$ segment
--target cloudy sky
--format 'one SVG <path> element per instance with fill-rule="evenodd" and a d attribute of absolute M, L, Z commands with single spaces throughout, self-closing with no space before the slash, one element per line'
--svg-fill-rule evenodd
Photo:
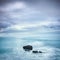
<path fill-rule="evenodd" d="M 46 29 L 47 31 L 47 29 L 55 31 L 57 30 L 58 32 L 60 29 L 60 0 L 0 0 L 0 32 L 9 31 L 33 31 L 37 30 L 35 31 L 40 30 L 40 32 L 42 28 L 43 30 Z"/>

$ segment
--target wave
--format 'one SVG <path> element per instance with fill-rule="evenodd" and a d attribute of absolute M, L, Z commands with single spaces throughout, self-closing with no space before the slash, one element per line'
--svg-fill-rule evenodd
<path fill-rule="evenodd" d="M 37 41 L 33 41 L 35 42 L 26 43 L 32 45 L 33 46 L 33 50 L 38 50 L 43 52 L 44 53 L 39 53 L 35 54 L 31 52 L 33 51 L 29 52 L 25 52 L 22 48 L 23 45 L 27 45 L 25 44 L 19 46 L 21 47 L 17 46 L 16 48 L 13 48 L 13 51 L 10 53 L 8 53 L 0 54 L 0 60 L 60 60 L 60 49 L 59 48 L 55 48 L 50 46 L 46 46 L 45 43 Z"/>

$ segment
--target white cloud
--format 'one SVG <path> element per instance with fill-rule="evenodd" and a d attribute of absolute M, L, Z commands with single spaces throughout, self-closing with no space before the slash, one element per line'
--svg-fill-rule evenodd
<path fill-rule="evenodd" d="M 2 10 L 7 11 L 12 11 L 16 9 L 24 9 L 26 7 L 25 3 L 21 2 L 15 2 L 7 4 L 1 8 Z"/>
<path fill-rule="evenodd" d="M 20 30 L 24 28 L 26 26 L 15 25 L 11 25 L 13 26 L 8 27 L 8 29 L 16 30 Z"/>
<path fill-rule="evenodd" d="M 27 23 L 13 25 L 9 27 L 8 28 L 8 29 L 17 30 L 26 30 L 30 28 L 39 28 L 37 27 L 42 28 L 44 28 L 42 27 L 47 28 L 43 26 L 47 26 L 48 27 L 53 26 L 60 25 L 59 22 L 60 24 L 60 22 L 53 20 L 54 21 L 50 20 L 46 20 L 44 21 L 37 22 L 33 23 L 31 23 L 25 22 Z M 51 28 L 50 27 L 50 29 L 51 29 Z"/>

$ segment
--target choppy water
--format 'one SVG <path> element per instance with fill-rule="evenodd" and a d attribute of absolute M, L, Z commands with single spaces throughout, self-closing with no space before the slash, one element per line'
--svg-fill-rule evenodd
<path fill-rule="evenodd" d="M 0 37 L 0 60 L 60 60 L 60 48 L 59 43 L 60 45 L 60 40 L 39 40 L 35 39 L 31 40 L 25 39 L 26 40 L 17 38 L 13 38 L 9 37 L 11 38 L 5 37 Z M 27 52 L 25 52 L 22 47 L 25 45 L 29 45 L 29 44 L 33 46 L 33 50 L 38 50 L 43 51 L 43 53 L 39 53 L 35 54 L 31 52 L 33 51 Z"/>

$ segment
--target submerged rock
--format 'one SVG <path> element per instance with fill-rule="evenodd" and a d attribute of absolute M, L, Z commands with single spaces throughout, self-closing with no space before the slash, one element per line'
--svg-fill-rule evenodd
<path fill-rule="evenodd" d="M 34 53 L 38 53 L 38 51 L 31 51 Z"/>
<path fill-rule="evenodd" d="M 44 53 L 41 51 L 39 51 L 39 53 Z"/>
<path fill-rule="evenodd" d="M 30 45 L 25 45 L 27 46 L 23 46 L 23 48 L 25 51 L 29 51 L 33 49 L 34 48 Z"/>
<path fill-rule="evenodd" d="M 31 51 L 34 53 L 42 53 L 42 51 Z"/>

